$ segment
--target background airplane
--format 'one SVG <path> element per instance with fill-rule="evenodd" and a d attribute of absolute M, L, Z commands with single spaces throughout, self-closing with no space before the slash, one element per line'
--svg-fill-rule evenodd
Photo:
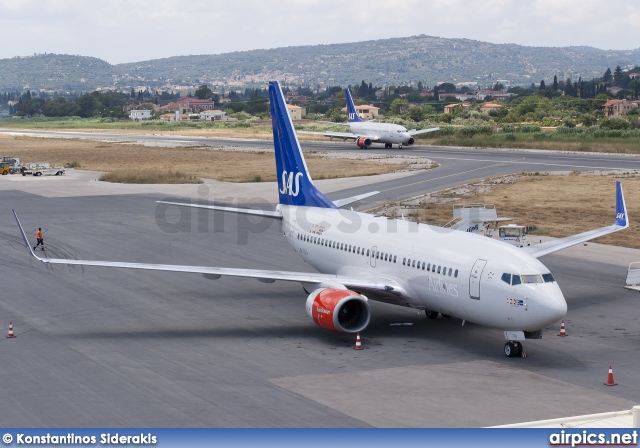
<path fill-rule="evenodd" d="M 444 314 L 482 325 L 502 329 L 507 340 L 503 352 L 510 357 L 524 354 L 521 343 L 526 338 L 540 339 L 543 329 L 566 316 L 567 304 L 553 274 L 536 258 L 628 227 L 627 213 L 620 183 L 616 184 L 616 217 L 612 225 L 523 249 L 476 234 L 406 221 L 387 218 L 338 208 L 374 193 L 331 201 L 315 187 L 308 170 L 278 83 L 272 80 L 269 86 L 279 197 L 275 211 L 254 210 L 220 206 L 163 202 L 168 204 L 241 213 L 279 220 L 283 235 L 299 256 L 320 272 L 314 273 L 285 271 L 44 258 L 36 257 L 14 210 L 14 214 L 25 244 L 31 255 L 43 263 L 111 267 L 205 274 L 210 280 L 225 276 L 255 278 L 268 284 L 277 280 L 301 283 L 307 295 L 306 311 L 321 328 L 352 333 L 364 330 L 370 322 L 371 314 L 369 299 L 422 310 L 432 319 Z"/>
<path fill-rule="evenodd" d="M 297 131 L 300 133 L 320 135 L 326 136 L 331 138 L 354 139 L 357 145 L 362 148 L 367 149 L 374 143 L 384 143 L 386 149 L 391 149 L 395 143 L 400 150 L 403 145 L 413 145 L 415 142 L 413 136 L 420 134 L 437 131 L 439 127 L 432 128 L 421 130 L 407 130 L 404 126 L 393 124 L 362 120 L 357 113 L 349 89 L 345 89 L 348 118 L 347 125 L 351 132 L 345 133 L 329 131 L 325 132 Z"/>

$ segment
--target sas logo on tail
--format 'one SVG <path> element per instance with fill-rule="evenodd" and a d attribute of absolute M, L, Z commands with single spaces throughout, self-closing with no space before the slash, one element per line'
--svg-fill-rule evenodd
<path fill-rule="evenodd" d="M 623 213 L 619 213 L 616 215 L 616 219 L 624 219 L 625 214 Z"/>
<path fill-rule="evenodd" d="M 351 120 L 355 119 L 356 115 L 356 113 L 349 113 L 348 115 L 348 119 Z"/>
<path fill-rule="evenodd" d="M 284 171 L 283 170 L 282 175 L 281 187 L 279 191 L 281 194 L 285 194 L 296 197 L 299 193 L 299 180 L 303 175 L 303 173 L 296 173 Z"/>

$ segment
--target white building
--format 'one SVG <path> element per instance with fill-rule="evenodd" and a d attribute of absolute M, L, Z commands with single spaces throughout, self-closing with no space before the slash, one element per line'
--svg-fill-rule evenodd
<path fill-rule="evenodd" d="M 214 121 L 219 120 L 228 121 L 229 118 L 227 113 L 223 111 L 219 110 L 208 110 L 206 111 L 200 112 L 199 117 L 205 121 Z"/>
<path fill-rule="evenodd" d="M 131 110 L 130 113 L 130 119 L 135 121 L 146 120 L 150 119 L 151 117 L 151 111 L 149 110 L 144 109 L 140 110 Z"/>

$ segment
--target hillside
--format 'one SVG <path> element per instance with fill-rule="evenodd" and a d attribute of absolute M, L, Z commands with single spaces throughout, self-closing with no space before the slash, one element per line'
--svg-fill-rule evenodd
<path fill-rule="evenodd" d="M 512 44 L 495 44 L 465 39 L 447 39 L 422 35 L 418 36 L 342 44 L 291 47 L 207 55 L 183 56 L 124 64 L 112 65 L 95 58 L 52 54 L 0 60 L 0 90 L 32 88 L 36 89 L 85 90 L 101 87 L 115 88 L 123 90 L 138 86 L 157 88 L 172 85 L 230 85 L 262 84 L 269 79 L 280 79 L 292 84 L 307 83 L 314 85 L 339 85 L 356 84 L 363 80 L 379 85 L 422 81 L 427 86 L 442 82 L 479 82 L 482 87 L 499 80 L 507 80 L 513 85 L 529 85 L 542 79 L 551 80 L 555 74 L 560 80 L 569 77 L 576 81 L 579 76 L 585 79 L 602 76 L 607 67 L 640 65 L 640 49 L 620 51 L 598 49 L 590 47 L 529 47 Z"/>

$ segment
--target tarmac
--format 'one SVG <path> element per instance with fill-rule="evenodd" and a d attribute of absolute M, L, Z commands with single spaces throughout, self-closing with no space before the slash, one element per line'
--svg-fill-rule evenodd
<path fill-rule="evenodd" d="M 556 337 L 560 322 L 546 329 L 543 339 L 524 343 L 528 358 L 505 358 L 503 332 L 452 319 L 429 320 L 415 310 L 372 302 L 372 324 L 361 334 L 364 351 L 354 351 L 355 337 L 321 329 L 304 313 L 305 294 L 299 284 L 226 278 L 211 280 L 198 275 L 89 267 L 47 266 L 28 256 L 10 210 L 15 208 L 29 237 L 42 226 L 47 256 L 120 261 L 311 271 L 285 242 L 276 223 L 240 215 L 195 211 L 184 214 L 161 208 L 155 200 L 180 197 L 189 200 L 239 197 L 244 205 L 270 203 L 275 197 L 275 184 L 226 184 L 210 181 L 198 186 L 139 186 L 106 184 L 95 180 L 95 174 L 76 171 L 62 177 L 0 177 L 0 266 L 3 282 L 0 298 L 0 331 L 6 332 L 11 320 L 17 338 L 0 340 L 2 375 L 0 426 L 7 427 L 466 427 L 497 425 L 627 409 L 640 402 L 640 352 L 639 295 L 623 289 L 627 263 L 640 260 L 640 251 L 590 244 L 541 258 L 560 284 L 570 308 L 565 322 L 569 338 Z M 357 180 L 332 181 L 332 197 L 359 182 L 375 189 L 377 175 Z M 609 365 L 613 365 L 617 387 L 604 387 Z"/>

